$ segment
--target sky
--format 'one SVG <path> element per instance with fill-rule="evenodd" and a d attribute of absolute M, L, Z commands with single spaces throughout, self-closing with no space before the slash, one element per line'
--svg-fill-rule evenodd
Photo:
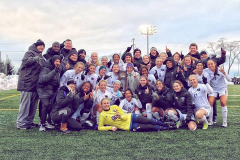
<path fill-rule="evenodd" d="M 188 48 L 191 43 L 197 43 L 199 50 L 205 49 L 208 50 L 208 42 L 216 42 L 223 37 L 230 41 L 240 40 L 240 0 L 200 0 L 157 0 L 125 1 L 99 0 L 91 1 L 61 0 L 57 1 L 51 0 L 44 0 L 40 1 L 30 0 L 20 0 L 16 1 L 0 0 L 0 12 L 1 16 L 0 27 L 0 48 L 2 60 L 6 60 L 6 54 L 12 61 L 15 68 L 19 68 L 22 58 L 28 47 L 38 39 L 42 39 L 46 45 L 44 52 L 56 41 L 62 42 L 68 38 L 72 40 L 74 49 L 85 49 L 89 56 L 92 52 L 96 52 L 101 56 L 116 53 L 122 53 L 133 43 L 132 39 L 134 38 L 135 47 L 140 48 L 143 55 L 147 54 L 147 36 L 139 33 L 139 25 L 147 25 L 156 26 L 157 33 L 149 36 L 149 48 L 153 46 L 160 51 L 165 51 L 165 45 L 174 53 L 182 51 L 185 55 L 189 52 Z M 231 69 L 231 76 L 238 71 L 237 61 Z"/>

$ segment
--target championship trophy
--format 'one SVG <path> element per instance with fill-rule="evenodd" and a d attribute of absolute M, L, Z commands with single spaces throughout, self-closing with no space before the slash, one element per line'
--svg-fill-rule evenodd
<path fill-rule="evenodd" d="M 121 83 L 120 91 L 123 93 L 125 92 L 128 87 L 127 72 L 125 71 L 119 71 L 119 80 Z"/>

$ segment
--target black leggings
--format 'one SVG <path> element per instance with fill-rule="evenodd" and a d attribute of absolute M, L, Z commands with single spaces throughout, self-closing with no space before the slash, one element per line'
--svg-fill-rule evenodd
<path fill-rule="evenodd" d="M 50 106 L 50 98 L 42 98 L 44 99 L 40 99 L 39 108 L 39 115 L 41 122 L 41 124 L 44 124 L 46 120 L 47 116 L 48 115 L 49 115 L 51 110 L 50 109 L 49 104 Z"/>
<path fill-rule="evenodd" d="M 71 117 L 72 112 L 70 108 L 66 107 L 67 108 L 64 108 L 60 110 L 53 113 L 52 113 L 51 117 L 54 122 L 57 123 L 67 123 L 69 118 Z"/>

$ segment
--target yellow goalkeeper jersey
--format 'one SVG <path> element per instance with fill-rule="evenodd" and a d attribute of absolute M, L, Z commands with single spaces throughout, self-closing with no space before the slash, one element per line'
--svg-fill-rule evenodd
<path fill-rule="evenodd" d="M 127 114 L 125 114 L 121 108 L 116 105 L 110 106 L 110 108 L 108 111 L 104 111 L 104 110 L 100 113 L 99 118 L 98 130 L 104 131 L 111 130 L 111 126 L 114 126 L 118 128 L 119 129 L 126 130 L 130 130 L 131 118 L 131 113 Z M 121 115 L 121 119 L 117 118 L 116 115 L 117 112 Z M 108 125 L 109 126 L 104 126 L 104 125 Z"/>

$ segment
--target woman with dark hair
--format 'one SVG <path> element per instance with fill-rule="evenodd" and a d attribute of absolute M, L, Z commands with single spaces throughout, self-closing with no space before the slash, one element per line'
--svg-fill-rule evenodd
<path fill-rule="evenodd" d="M 140 68 L 140 76 L 142 76 L 142 75 L 147 77 L 148 79 L 149 84 L 154 88 L 156 88 L 156 78 L 153 76 L 155 75 L 149 74 L 148 69 L 146 66 L 144 66 Z"/>
<path fill-rule="evenodd" d="M 164 86 L 164 84 L 161 80 L 157 80 L 156 83 L 156 90 L 153 94 L 153 100 L 152 107 L 153 105 L 152 111 L 153 117 L 154 117 L 158 120 L 162 119 L 163 120 L 167 119 L 166 118 L 165 110 L 168 108 L 172 108 L 173 106 L 172 101 L 173 95 L 168 88 Z"/>
<path fill-rule="evenodd" d="M 195 130 L 197 127 L 196 123 L 195 122 L 194 115 L 193 115 L 195 107 L 192 102 L 192 98 L 190 93 L 184 88 L 182 83 L 180 81 L 176 80 L 173 84 L 173 88 L 174 90 L 173 95 L 173 99 L 174 107 L 168 108 L 165 110 L 165 114 L 171 119 L 177 122 L 177 126 L 178 128 L 184 123 L 188 124 L 188 128 L 191 130 Z"/>
<path fill-rule="evenodd" d="M 80 49 L 79 51 L 78 49 L 78 62 L 82 62 L 82 63 L 86 64 L 86 60 L 85 59 L 86 55 L 86 51 L 84 49 Z"/>
<path fill-rule="evenodd" d="M 61 76 L 63 75 L 65 71 L 69 70 L 74 68 L 75 65 L 78 61 L 78 54 L 76 50 L 70 50 L 69 54 L 63 61 L 61 65 Z"/>
<path fill-rule="evenodd" d="M 213 89 L 213 94 L 210 94 L 209 97 L 209 102 L 212 107 L 217 96 L 219 95 L 220 99 L 222 113 L 223 121 L 222 127 L 227 127 L 227 101 L 228 95 L 227 84 L 225 80 L 225 77 L 229 82 L 231 81 L 231 77 L 227 74 L 226 73 L 222 67 L 218 68 L 216 62 L 210 59 L 207 63 L 208 68 L 204 69 L 209 75 L 210 79 L 210 85 Z M 213 124 L 212 120 L 212 116 L 210 116 L 209 118 L 210 120 L 209 125 L 211 125 Z M 210 114 L 212 115 L 212 113 Z"/>
<path fill-rule="evenodd" d="M 176 129 L 176 126 L 171 126 L 164 123 L 155 119 L 149 119 L 147 118 L 133 113 L 125 114 L 121 108 L 116 105 L 110 106 L 110 104 L 109 99 L 105 98 L 103 99 L 102 99 L 101 103 L 103 110 L 100 115 L 99 118 L 98 130 L 103 131 L 107 131 L 109 130 L 116 131 L 117 129 L 135 131 L 156 131 L 169 130 Z"/>
<path fill-rule="evenodd" d="M 156 58 L 160 56 L 158 52 L 156 47 L 152 47 L 150 50 L 150 54 L 148 55 L 150 55 L 151 63 L 151 68 L 155 66 L 155 62 Z"/>
<path fill-rule="evenodd" d="M 140 79 L 140 83 L 135 91 L 135 93 L 138 97 L 138 98 L 140 101 L 142 105 L 142 109 L 141 109 L 143 116 L 146 116 L 151 119 L 152 117 L 152 93 L 154 89 L 148 84 L 148 78 L 145 76 L 141 76 Z"/>

